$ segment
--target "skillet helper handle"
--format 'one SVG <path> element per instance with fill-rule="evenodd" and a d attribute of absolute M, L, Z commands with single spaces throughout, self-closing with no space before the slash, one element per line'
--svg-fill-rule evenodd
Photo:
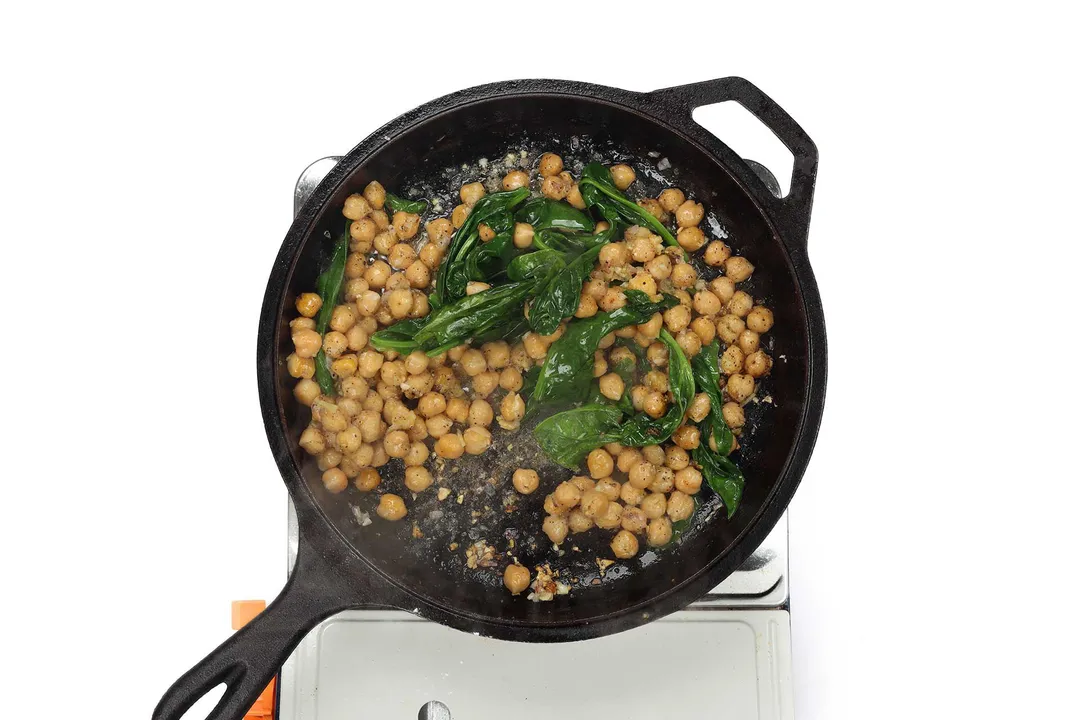
<path fill-rule="evenodd" d="M 791 152 L 794 158 L 789 195 L 779 199 L 771 192 L 746 163 L 742 161 L 748 179 L 747 186 L 757 200 L 770 209 L 783 226 L 784 236 L 805 248 L 813 198 L 818 162 L 818 151 L 813 141 L 788 113 L 756 86 L 741 77 L 728 77 L 653 91 L 649 96 L 668 108 L 673 104 L 691 116 L 695 108 L 730 101 L 736 101 L 773 132 Z"/>
<path fill-rule="evenodd" d="M 241 720 L 293 650 L 308 632 L 326 617 L 353 604 L 343 601 L 335 589 L 338 585 L 325 563 L 314 558 L 308 548 L 301 543 L 294 571 L 284 589 L 268 607 L 176 681 L 160 700 L 152 715 L 153 720 L 179 720 L 194 703 L 222 682 L 227 688 L 219 703 L 207 716 L 207 720 Z"/>

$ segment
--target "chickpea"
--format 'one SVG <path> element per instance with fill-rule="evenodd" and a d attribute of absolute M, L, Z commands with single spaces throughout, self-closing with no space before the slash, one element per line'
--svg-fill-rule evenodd
<path fill-rule="evenodd" d="M 685 201 L 685 196 L 683 192 L 676 188 L 669 188 L 662 191 L 658 197 L 658 202 L 664 210 L 670 213 L 674 213 Z"/>
<path fill-rule="evenodd" d="M 682 248 L 688 252 L 695 252 L 701 249 L 706 243 L 707 239 L 703 231 L 697 226 L 692 225 L 685 227 L 679 227 L 676 238 L 678 243 Z"/>
<path fill-rule="evenodd" d="M 621 525 L 622 507 L 617 501 L 610 501 L 602 514 L 594 519 L 596 526 L 600 528 L 610 530 L 619 528 Z"/>
<path fill-rule="evenodd" d="M 409 290 L 403 289 L 399 289 L 389 292 L 386 296 L 386 304 L 391 314 L 394 319 L 402 319 L 406 317 L 412 309 L 413 299 L 413 295 Z"/>
<path fill-rule="evenodd" d="M 322 432 L 317 428 L 313 426 L 308 426 L 302 433 L 299 440 L 299 445 L 309 454 L 316 455 L 322 452 L 326 449 L 326 439 Z"/>
<path fill-rule="evenodd" d="M 696 495 L 700 490 L 702 482 L 702 474 L 698 469 L 692 466 L 686 466 L 679 470 L 675 474 L 675 486 L 678 491 L 687 495 Z"/>
<path fill-rule="evenodd" d="M 473 377 L 486 370 L 487 368 L 486 362 L 481 351 L 471 348 L 463 354 L 459 363 L 462 368 L 469 376 Z"/>
<path fill-rule="evenodd" d="M 608 312 L 626 306 L 626 298 L 622 287 L 610 287 L 605 293 L 603 297 L 598 304 L 601 310 Z"/>
<path fill-rule="evenodd" d="M 466 288 L 466 294 L 470 296 L 489 290 L 491 286 L 487 283 L 476 281 L 468 281 Z"/>
<path fill-rule="evenodd" d="M 533 244 L 534 234 L 534 229 L 530 224 L 524 223 L 515 223 L 513 234 L 513 243 L 516 248 L 521 249 L 525 249 L 529 247 Z"/>
<path fill-rule="evenodd" d="M 643 410 L 645 400 L 649 393 L 649 389 L 642 385 L 636 385 L 631 388 L 630 392 L 631 402 L 634 410 L 639 412 Z"/>
<path fill-rule="evenodd" d="M 620 242 L 614 242 L 603 246 L 599 253 L 598 259 L 601 266 L 607 269 L 624 266 L 629 262 L 630 254 L 627 249 L 626 245 Z"/>
<path fill-rule="evenodd" d="M 408 451 L 404 458 L 404 463 L 406 467 L 421 466 L 429 459 L 430 452 L 425 444 L 421 441 L 413 440 L 410 436 L 411 443 Z M 416 423 L 422 427 L 423 423 Z"/>
<path fill-rule="evenodd" d="M 330 492 L 336 494 L 341 492 L 348 486 L 348 480 L 344 472 L 335 467 L 326 470 L 321 477 L 325 488 Z"/>
<path fill-rule="evenodd" d="M 650 260 L 646 261 L 646 268 L 650 275 L 659 282 L 669 278 L 673 268 L 671 259 L 667 254 L 657 256 Z"/>
<path fill-rule="evenodd" d="M 593 520 L 584 514 L 580 508 L 575 508 L 568 513 L 568 525 L 570 532 L 577 534 L 578 533 L 586 532 L 594 526 Z"/>
<path fill-rule="evenodd" d="M 426 468 L 421 466 L 411 466 L 406 468 L 404 484 L 412 493 L 419 493 L 425 490 L 431 486 L 433 481 L 430 471 Z"/>
<path fill-rule="evenodd" d="M 720 370 L 725 374 L 730 375 L 741 371 L 744 364 L 744 352 L 736 345 L 731 345 L 722 354 L 720 360 Z"/>
<path fill-rule="evenodd" d="M 507 367 L 502 370 L 499 377 L 499 386 L 508 391 L 515 392 L 519 391 L 523 386 L 523 377 L 520 371 L 513 367 Z"/>
<path fill-rule="evenodd" d="M 617 401 L 622 397 L 624 390 L 624 383 L 621 377 L 615 373 L 609 373 L 602 376 L 599 380 L 599 387 L 601 394 L 609 399 Z"/>
<path fill-rule="evenodd" d="M 365 443 L 354 453 L 350 457 L 356 462 L 359 467 L 357 478 L 361 470 L 370 465 L 374 456 L 374 449 L 372 445 Z"/>
<path fill-rule="evenodd" d="M 504 571 L 503 584 L 510 591 L 512 595 L 518 595 L 529 587 L 531 580 L 530 572 L 526 567 L 516 564 L 512 564 L 507 566 Z"/>
<path fill-rule="evenodd" d="M 390 276 L 392 271 L 389 265 L 385 262 L 381 260 L 377 260 L 368 267 L 363 276 L 370 288 L 377 290 L 384 288 L 387 280 Z"/>
<path fill-rule="evenodd" d="M 550 199 L 555 200 L 562 200 L 567 197 L 573 184 L 559 175 L 544 178 L 541 184 L 541 194 Z"/>
<path fill-rule="evenodd" d="M 663 313 L 664 323 L 668 330 L 673 333 L 677 333 L 683 330 L 689 325 L 691 318 L 691 314 L 690 309 L 680 304 L 668 309 Z"/>
<path fill-rule="evenodd" d="M 354 376 L 357 370 L 358 364 L 357 356 L 354 354 L 342 355 L 331 363 L 330 368 L 333 375 L 338 378 L 348 378 Z"/>
<path fill-rule="evenodd" d="M 470 404 L 462 398 L 452 398 L 447 404 L 446 415 L 452 420 L 456 422 L 463 423 L 467 421 Z"/>
<path fill-rule="evenodd" d="M 650 546 L 655 547 L 664 546 L 670 542 L 673 534 L 671 522 L 668 517 L 664 516 L 650 520 L 646 532 L 647 541 Z"/>
<path fill-rule="evenodd" d="M 320 389 L 318 384 L 313 380 L 305 378 L 299 381 L 294 388 L 293 393 L 298 402 L 309 407 L 320 394 Z"/>
<path fill-rule="evenodd" d="M 751 310 L 753 306 L 753 298 L 747 293 L 741 290 L 735 292 L 731 299 L 727 304 L 727 312 L 741 318 L 745 318 Z"/>
<path fill-rule="evenodd" d="M 676 445 L 670 445 L 665 448 L 665 466 L 677 472 L 688 467 L 690 462 L 690 457 L 686 450 Z"/>
<path fill-rule="evenodd" d="M 550 515 L 564 515 L 568 512 L 567 508 L 559 505 L 555 502 L 553 494 L 548 494 L 545 498 L 543 506 L 546 513 Z"/>
<path fill-rule="evenodd" d="M 593 520 L 601 516 L 606 510 L 609 503 L 609 498 L 603 493 L 595 489 L 587 491 L 582 494 L 580 503 L 581 509 L 585 516 Z"/>
<path fill-rule="evenodd" d="M 634 557 L 637 553 L 639 549 L 639 543 L 633 532 L 626 529 L 622 529 L 615 535 L 610 544 L 614 556 L 621 559 L 628 559 Z M 641 529 L 645 529 L 643 524 Z"/>
<path fill-rule="evenodd" d="M 624 473 L 628 473 L 633 466 L 642 460 L 641 452 L 636 448 L 631 448 L 627 447 L 618 455 L 616 463 L 618 470 Z"/>
<path fill-rule="evenodd" d="M 443 250 L 449 245 L 454 227 L 450 219 L 444 218 L 438 218 L 427 223 L 425 227 L 426 232 L 429 243 L 428 244 L 439 250 Z"/>
<path fill-rule="evenodd" d="M 745 324 L 741 317 L 729 314 L 721 317 L 717 322 L 717 335 L 721 340 L 729 345 L 736 342 L 740 335 L 745 330 Z"/>
<path fill-rule="evenodd" d="M 399 240 L 409 240 L 415 237 L 418 233 L 420 222 L 420 216 L 417 214 L 398 211 L 394 213 L 392 220 L 392 227 L 396 234 Z M 415 259 L 415 253 L 412 258 Z"/>
<path fill-rule="evenodd" d="M 317 354 L 323 343 L 323 338 L 314 329 L 300 329 L 292 331 L 292 339 L 295 349 L 295 354 L 298 358 L 305 359 L 313 358 Z"/>
<path fill-rule="evenodd" d="M 378 311 L 381 306 L 381 297 L 377 291 L 369 290 L 364 292 L 356 299 L 355 303 L 358 310 L 362 317 L 370 318 Z"/>
<path fill-rule="evenodd" d="M 721 310 L 723 305 L 721 301 L 715 294 L 708 290 L 700 290 L 693 296 L 693 309 L 703 316 L 713 316 L 718 314 Z"/>
<path fill-rule="evenodd" d="M 665 495 L 661 493 L 649 493 L 641 502 L 639 507 L 648 519 L 651 520 L 664 516 L 666 513 L 667 500 Z"/>
<path fill-rule="evenodd" d="M 409 452 L 411 448 L 411 442 L 407 433 L 402 430 L 391 430 L 383 439 L 383 448 L 389 457 L 398 458 L 404 458 Z"/>
<path fill-rule="evenodd" d="M 715 240 L 707 244 L 704 255 L 705 264 L 715 267 L 722 266 L 731 255 L 731 250 L 723 241 Z"/>
<path fill-rule="evenodd" d="M 760 335 L 752 330 L 743 330 L 739 335 L 737 339 L 737 344 L 744 354 L 749 355 L 759 350 L 760 346 Z"/>
<path fill-rule="evenodd" d="M 382 209 L 385 202 L 386 193 L 384 188 L 378 181 L 371 181 L 365 188 L 363 192 L 364 197 L 373 208 L 378 209 Z"/>
<path fill-rule="evenodd" d="M 389 521 L 396 521 L 402 519 L 407 513 L 405 502 L 400 496 L 394 494 L 386 493 L 381 496 L 376 512 L 382 518 Z"/>
<path fill-rule="evenodd" d="M 590 476 L 595 479 L 605 478 L 611 475 L 614 469 L 614 460 L 607 450 L 600 448 L 596 448 L 588 454 L 586 462 Z"/>
<path fill-rule="evenodd" d="M 368 394 L 362 402 L 363 409 L 373 411 L 377 413 L 381 413 L 383 406 L 383 399 L 376 391 Z"/>
<path fill-rule="evenodd" d="M 688 495 L 678 490 L 674 490 L 668 498 L 667 509 L 667 514 L 671 521 L 676 522 L 688 519 L 693 514 L 695 507 L 693 499 Z"/>
<path fill-rule="evenodd" d="M 509 423 L 517 422 L 524 416 L 525 410 L 525 403 L 521 396 L 514 392 L 510 392 L 503 399 L 500 406 L 500 413 L 502 418 Z"/>
<path fill-rule="evenodd" d="M 429 242 L 420 249 L 418 257 L 423 264 L 430 270 L 435 270 L 441 261 L 443 253 L 434 243 Z"/>
<path fill-rule="evenodd" d="M 601 276 L 597 275 L 590 278 L 585 284 L 583 288 L 583 292 L 591 296 L 594 300 L 598 301 L 603 297 L 607 290 L 607 283 Z"/>
<path fill-rule="evenodd" d="M 417 254 L 413 247 L 405 243 L 400 243 L 393 246 L 388 256 L 388 261 L 391 267 L 399 270 L 411 268 L 412 265 L 416 264 Z M 429 277 L 430 274 L 422 263 L 418 263 L 418 268 L 421 268 L 423 273 L 422 277 Z M 408 273 L 406 273 L 406 278 L 408 278 Z"/>
<path fill-rule="evenodd" d="M 566 201 L 573 207 L 580 210 L 584 210 L 587 207 L 577 182 L 572 183 L 569 191 L 567 195 Z M 595 230 L 598 233 L 602 231 L 598 226 Z"/>
<path fill-rule="evenodd" d="M 540 336 L 530 331 L 525 334 L 523 338 L 523 343 L 525 350 L 529 357 L 535 360 L 543 359 L 547 352 L 548 344 Z"/>
<path fill-rule="evenodd" d="M 471 455 L 480 455 L 491 446 L 492 439 L 490 431 L 487 428 L 478 426 L 471 426 L 464 431 L 463 436 L 464 448 L 465 452 Z"/>
<path fill-rule="evenodd" d="M 693 286 L 697 280 L 697 273 L 693 266 L 687 263 L 678 263 L 673 267 L 670 279 L 675 287 L 685 289 Z"/>
<path fill-rule="evenodd" d="M 313 358 L 300 358 L 297 354 L 293 353 L 286 358 L 286 365 L 289 375 L 294 378 L 309 378 L 313 377 L 315 368 Z"/>
<path fill-rule="evenodd" d="M 666 493 L 671 491 L 674 487 L 674 471 L 667 467 L 657 467 L 656 476 L 648 488 L 653 492 L 657 492 Z"/>
<path fill-rule="evenodd" d="M 373 454 L 371 462 L 373 467 L 381 467 L 387 464 L 389 459 L 381 445 L 373 447 Z"/>
<path fill-rule="evenodd" d="M 567 481 L 559 484 L 553 493 L 553 497 L 556 504 L 564 508 L 569 509 L 577 506 L 582 498 L 582 491 L 573 482 Z"/>
<path fill-rule="evenodd" d="M 661 466 L 665 463 L 666 459 L 665 453 L 661 447 L 657 445 L 650 445 L 642 448 L 642 453 L 645 460 L 657 466 Z"/>
<path fill-rule="evenodd" d="M 467 206 L 471 207 L 477 203 L 486 193 L 482 182 L 473 182 L 462 186 L 459 194 L 462 202 Z"/>
<path fill-rule="evenodd" d="M 389 226 L 389 218 L 385 210 L 381 209 L 379 210 L 373 210 L 370 216 L 378 230 L 382 231 L 387 229 Z"/>
<path fill-rule="evenodd" d="M 521 170 L 514 170 L 505 175 L 502 180 L 501 184 L 503 191 L 511 191 L 521 187 L 527 187 L 529 183 L 529 178 L 527 173 Z"/>
<path fill-rule="evenodd" d="M 700 422 L 708 416 L 711 408 L 711 403 L 709 395 L 703 392 L 696 395 L 691 402 L 687 412 L 688 417 L 695 422 Z"/>
<path fill-rule="evenodd" d="M 350 223 L 350 242 L 349 246 L 352 251 L 356 253 L 366 253 L 371 250 L 373 241 L 378 232 L 378 229 L 374 221 L 370 218 L 365 218 Z"/>
<path fill-rule="evenodd" d="M 704 209 L 702 205 L 691 200 L 686 200 L 676 208 L 675 213 L 676 222 L 681 227 L 697 226 L 704 217 Z"/>
<path fill-rule="evenodd" d="M 345 200 L 342 212 L 345 217 L 351 220 L 358 220 L 366 216 L 372 212 L 372 208 L 369 202 L 365 199 L 363 195 L 354 193 Z"/>
<path fill-rule="evenodd" d="M 337 445 L 342 452 L 347 454 L 352 453 L 359 449 L 362 442 L 361 431 L 357 428 L 353 426 L 349 426 L 337 434 Z"/>
<path fill-rule="evenodd" d="M 746 374 L 734 374 L 729 377 L 727 382 L 726 389 L 730 398 L 736 402 L 743 403 L 753 395 L 755 387 L 755 383 L 754 378 Z"/>
<path fill-rule="evenodd" d="M 745 365 L 745 369 L 747 374 L 754 378 L 758 378 L 764 376 L 771 370 L 772 364 L 772 360 L 767 354 L 760 350 L 758 350 L 746 356 Z"/>
<path fill-rule="evenodd" d="M 439 393 L 433 392 L 428 392 L 421 397 L 418 403 L 417 408 L 418 412 L 425 418 L 431 418 L 444 412 L 447 405 L 444 396 Z"/>
<path fill-rule="evenodd" d="M 668 357 L 668 350 L 665 344 L 658 342 L 654 342 L 648 346 L 646 353 L 648 361 L 654 366 L 659 367 L 663 367 L 667 365 Z"/>
<path fill-rule="evenodd" d="M 722 408 L 722 415 L 725 422 L 730 428 L 735 429 L 742 428 L 745 424 L 745 414 L 743 409 L 737 402 L 729 401 L 724 404 Z"/>
<path fill-rule="evenodd" d="M 650 486 L 655 479 L 657 468 L 653 463 L 643 460 L 631 466 L 628 473 L 628 483 L 632 486 L 639 489 L 644 489 Z"/>
<path fill-rule="evenodd" d="M 734 295 L 736 289 L 733 281 L 728 277 L 720 276 L 713 279 L 709 284 L 710 291 L 719 298 L 722 303 L 726 305 Z"/>
<path fill-rule="evenodd" d="M 413 289 L 412 292 L 413 301 L 412 308 L 407 316 L 410 318 L 418 318 L 426 316 L 429 311 L 429 302 L 426 294 L 418 290 Z"/>
<path fill-rule="evenodd" d="M 370 467 L 365 467 L 360 470 L 354 482 L 355 487 L 362 492 L 369 492 L 375 489 L 379 484 L 381 480 L 378 471 Z"/>
<path fill-rule="evenodd" d="M 700 431 L 698 427 L 694 425 L 682 425 L 672 434 L 672 439 L 677 446 L 685 450 L 690 450 L 699 447 L 700 443 Z"/>
<path fill-rule="evenodd" d="M 651 389 L 646 396 L 643 403 L 643 411 L 651 417 L 656 418 L 662 417 L 667 412 L 667 402 L 663 393 Z"/>
<path fill-rule="evenodd" d="M 348 341 L 344 334 L 334 331 L 330 331 L 322 339 L 322 348 L 326 355 L 332 359 L 338 357 L 344 353 L 348 346 Z"/>
<path fill-rule="evenodd" d="M 452 427 L 453 422 L 450 418 L 443 414 L 439 414 L 426 419 L 425 423 L 430 436 L 437 439 L 441 439 L 447 435 Z"/>
<path fill-rule="evenodd" d="M 632 533 L 640 533 L 646 530 L 649 519 L 644 510 L 639 507 L 631 506 L 623 508 L 621 520 L 622 530 Z M 635 490 L 643 499 L 644 496 L 641 490 Z"/>
<path fill-rule="evenodd" d="M 619 499 L 627 506 L 637 506 L 644 498 L 645 494 L 643 489 L 635 487 L 631 483 L 627 482 L 621 485 Z M 630 508 L 628 507 L 624 509 L 624 514 Z"/>
<path fill-rule="evenodd" d="M 388 255 L 393 248 L 398 244 L 398 237 L 395 230 L 391 229 L 376 234 L 372 244 L 375 250 L 382 255 Z M 361 255 L 361 261 L 363 260 Z"/>
<path fill-rule="evenodd" d="M 773 314 L 768 308 L 759 305 L 752 308 L 746 317 L 745 321 L 748 328 L 753 331 L 762 334 L 770 330 L 774 321 Z"/>
<path fill-rule="evenodd" d="M 295 305 L 297 310 L 303 317 L 310 318 L 314 318 L 322 306 L 322 299 L 317 293 L 303 293 L 296 298 Z"/>
<path fill-rule="evenodd" d="M 657 285 L 655 279 L 648 273 L 644 271 L 640 271 L 633 276 L 627 284 L 629 289 L 637 290 L 645 293 L 651 297 L 656 295 L 657 291 Z"/>
<path fill-rule="evenodd" d="M 461 204 L 454 207 L 451 214 L 451 220 L 452 226 L 456 229 L 460 229 L 463 225 L 469 214 L 471 207 L 464 204 Z"/>
<path fill-rule="evenodd" d="M 538 474 L 535 470 L 518 468 L 514 472 L 512 478 L 512 482 L 515 489 L 520 493 L 526 495 L 535 492 L 539 485 L 539 478 Z"/>
<path fill-rule="evenodd" d="M 560 156 L 552 153 L 544 153 L 539 160 L 539 174 L 543 177 L 555 176 L 563 171 L 563 161 Z"/>
<path fill-rule="evenodd" d="M 489 427 L 494 418 L 494 413 L 490 404 L 486 400 L 478 399 L 473 401 L 470 407 L 468 417 L 468 421 L 471 426 L 484 427 Z"/>
<path fill-rule="evenodd" d="M 345 285 L 344 294 L 347 301 L 353 303 L 355 308 L 355 301 L 365 292 L 369 289 L 366 281 L 361 277 L 357 278 L 348 279 Z"/>
<path fill-rule="evenodd" d="M 716 327 L 711 319 L 712 318 L 698 317 L 691 322 L 689 329 L 699 338 L 702 347 L 706 346 L 712 343 L 715 338 L 716 332 Z"/>
<path fill-rule="evenodd" d="M 465 445 L 464 440 L 460 434 L 454 433 L 446 433 L 435 442 L 435 454 L 445 459 L 456 459 L 461 457 L 465 450 Z"/>
<path fill-rule="evenodd" d="M 726 276 L 736 283 L 745 281 L 750 278 L 754 270 L 754 266 L 747 260 L 740 256 L 730 256 L 724 260 L 724 272 Z"/>

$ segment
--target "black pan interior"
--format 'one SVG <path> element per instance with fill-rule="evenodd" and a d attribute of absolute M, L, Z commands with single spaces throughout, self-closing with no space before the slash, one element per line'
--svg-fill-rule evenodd
<path fill-rule="evenodd" d="M 750 524 L 781 475 L 794 445 L 806 402 L 809 345 L 802 300 L 785 247 L 753 202 L 714 158 L 677 132 L 632 110 L 592 98 L 550 95 L 490 98 L 441 114 L 384 143 L 334 194 L 293 263 L 277 335 L 277 393 L 280 413 L 293 449 L 293 459 L 317 504 L 353 549 L 406 589 L 450 609 L 479 617 L 535 625 L 578 623 L 650 602 L 699 573 L 723 555 Z M 315 462 L 295 445 L 310 413 L 292 399 L 293 379 L 284 371 L 284 358 L 291 350 L 288 322 L 294 315 L 291 303 L 299 292 L 310 291 L 329 257 L 330 237 L 341 232 L 343 199 L 375 178 L 400 195 L 411 189 L 444 194 L 443 213 L 447 215 L 455 202 L 448 191 L 478 177 L 480 157 L 492 161 L 527 148 L 533 163 L 542 150 L 558 151 L 570 164 L 600 155 L 603 161 L 623 160 L 634 165 L 642 182 L 631 189 L 641 194 L 671 183 L 704 202 L 712 229 L 727 233 L 729 244 L 756 264 L 751 293 L 774 310 L 776 322 L 765 343 L 776 364 L 757 396 L 772 399 L 747 406 L 748 427 L 738 459 L 748 479 L 742 507 L 730 522 L 712 499 L 695 516 L 694 526 L 672 545 L 610 568 L 601 578 L 595 558 L 609 556 L 610 532 L 596 530 L 569 538 L 558 554 L 540 531 L 543 495 L 571 473 L 546 463 L 525 433 L 494 432 L 496 444 L 483 456 L 453 461 L 436 473 L 436 485 L 452 488 L 450 499 L 439 502 L 434 487 L 413 500 L 402 484 L 400 460 L 381 468 L 383 490 L 406 496 L 411 512 L 403 522 L 388 523 L 373 515 L 378 493 L 363 494 L 351 487 L 340 496 L 325 493 Z M 551 602 L 528 602 L 501 589 L 501 572 L 511 554 L 528 567 L 548 562 L 571 587 L 570 593 Z M 543 482 L 541 491 L 524 498 L 514 495 L 508 477 L 519 466 L 539 469 Z M 466 568 L 466 547 L 482 539 L 498 553 L 494 567 Z M 656 170 L 663 157 L 671 169 Z"/>

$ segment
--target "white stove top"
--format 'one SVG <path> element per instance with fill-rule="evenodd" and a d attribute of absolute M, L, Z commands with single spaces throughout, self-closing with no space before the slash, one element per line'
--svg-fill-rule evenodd
<path fill-rule="evenodd" d="M 280 720 L 433 719 L 483 720 L 513 716 L 522 720 L 594 718 L 613 715 L 625 720 L 670 715 L 765 720 L 793 718 L 788 580 L 788 526 L 786 513 L 758 550 L 737 571 L 691 607 L 636 629 L 597 639 L 560 644 L 528 644 L 481 638 L 427 621 L 403 611 L 349 610 L 322 621 L 302 642 L 281 670 L 278 712 Z M 294 195 L 297 209 L 338 159 L 325 157 L 307 168 L 298 181 Z M 288 553 L 290 571 L 296 554 L 297 522 L 290 504 Z"/>

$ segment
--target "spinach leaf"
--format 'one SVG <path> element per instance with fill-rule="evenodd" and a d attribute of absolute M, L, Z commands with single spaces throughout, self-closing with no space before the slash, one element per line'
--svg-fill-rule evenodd
<path fill-rule="evenodd" d="M 446 254 L 440 265 L 436 278 L 435 289 L 429 296 L 430 305 L 436 309 L 449 304 L 465 296 L 469 275 L 465 260 L 480 243 L 478 230 L 480 222 L 485 222 L 514 208 L 528 197 L 529 189 L 523 187 L 513 191 L 493 193 L 482 198 L 476 203 L 461 227 L 454 234 Z"/>
<path fill-rule="evenodd" d="M 610 405 L 590 404 L 574 409 L 555 414 L 540 422 L 533 431 L 534 437 L 547 456 L 560 465 L 572 469 L 578 467 L 588 452 L 602 444 L 598 439 L 617 427 L 622 418 L 622 412 Z"/>
<path fill-rule="evenodd" d="M 577 311 L 584 282 L 590 273 L 602 246 L 598 245 L 579 255 L 567 264 L 564 271 L 551 272 L 548 280 L 531 302 L 528 319 L 533 330 L 542 336 L 554 333 L 563 319 L 572 315 Z"/>
<path fill-rule="evenodd" d="M 436 349 L 446 346 L 453 347 L 481 334 L 502 323 L 522 306 L 526 297 L 533 291 L 536 285 L 535 280 L 496 286 L 482 292 L 462 298 L 431 313 L 427 323 L 414 334 L 415 341 L 430 354 L 438 354 Z"/>
<path fill-rule="evenodd" d="M 417 200 L 413 201 L 405 199 L 387 192 L 385 198 L 385 205 L 395 212 L 402 212 L 420 214 L 426 211 L 428 204 L 426 200 Z"/>
<path fill-rule="evenodd" d="M 534 231 L 553 229 L 566 232 L 591 232 L 595 226 L 594 221 L 585 213 L 566 203 L 542 197 L 538 197 L 527 202 L 517 211 L 516 218 L 518 222 L 527 223 L 532 226 Z"/>
<path fill-rule="evenodd" d="M 316 319 L 316 331 L 323 336 L 328 329 L 332 314 L 340 296 L 342 287 L 349 246 L 349 235 L 347 227 L 345 233 L 336 241 L 329 266 L 316 280 L 316 289 L 322 300 L 322 305 Z M 328 358 L 320 347 L 315 359 L 315 372 L 316 380 L 323 395 L 332 396 L 336 392 Z"/>
<path fill-rule="evenodd" d="M 730 458 L 712 451 L 704 440 L 699 446 L 691 451 L 691 456 L 693 460 L 701 469 L 703 477 L 707 483 L 720 497 L 727 510 L 727 515 L 729 519 L 734 515 L 740 503 L 745 483 L 745 478 L 742 472 Z M 709 419 L 702 424 L 703 434 L 707 437 Z"/>
<path fill-rule="evenodd" d="M 539 250 L 534 252 L 515 257 L 509 264 L 507 270 L 508 277 L 513 281 L 533 280 L 547 277 L 552 270 L 560 270 L 565 267 L 564 254 L 555 250 Z"/>
<path fill-rule="evenodd" d="M 485 281 L 490 283 L 501 278 L 505 273 L 509 264 L 514 258 L 517 251 L 512 242 L 512 234 L 505 232 L 497 235 L 488 242 L 483 244 L 466 258 L 466 271 L 470 280 Z"/>
<path fill-rule="evenodd" d="M 673 400 L 665 415 L 658 419 L 654 419 L 645 413 L 639 413 L 622 425 L 611 439 L 604 439 L 601 444 L 614 441 L 633 447 L 639 447 L 658 444 L 667 440 L 680 425 L 694 393 L 694 380 L 689 362 L 681 348 L 666 329 L 661 331 L 660 338 L 668 348 L 668 381 Z"/>
<path fill-rule="evenodd" d="M 667 245 L 679 247 L 676 239 L 669 229 L 652 215 L 626 197 L 615 185 L 610 172 L 603 164 L 593 162 L 587 165 L 583 170 L 578 185 L 583 198 L 588 207 L 594 208 L 607 220 L 613 224 L 616 220 L 620 219 L 627 224 L 650 228 L 662 237 Z"/>
<path fill-rule="evenodd" d="M 652 302 L 643 291 L 626 290 L 627 305 L 609 312 L 601 312 L 589 318 L 577 320 L 569 324 L 565 333 L 551 345 L 528 406 L 527 415 L 533 415 L 554 405 L 571 405 L 585 397 L 592 377 L 593 356 L 603 338 L 608 334 L 625 326 L 644 323 L 656 312 L 661 312 L 678 303 L 677 298 L 666 295 L 657 303 Z"/>
<path fill-rule="evenodd" d="M 419 344 L 415 341 L 415 335 L 428 321 L 427 317 L 408 320 L 403 320 L 373 334 L 370 339 L 371 346 L 378 351 L 394 350 L 402 354 L 407 354 L 419 348 Z"/>
<path fill-rule="evenodd" d="M 707 394 L 710 399 L 710 423 L 719 454 L 726 456 L 730 453 L 734 443 L 734 436 L 724 420 L 722 413 L 723 402 L 719 369 L 719 341 L 715 340 L 702 349 L 692 362 L 693 375 L 698 390 Z M 702 432 L 702 443 L 708 440 L 708 433 Z"/>

